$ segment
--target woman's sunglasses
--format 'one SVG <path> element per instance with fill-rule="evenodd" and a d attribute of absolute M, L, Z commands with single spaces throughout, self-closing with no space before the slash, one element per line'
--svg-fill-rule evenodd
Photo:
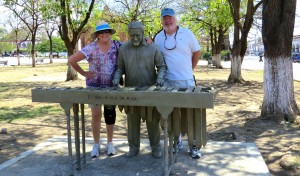
<path fill-rule="evenodd" d="M 111 31 L 109 30 L 100 30 L 102 31 L 97 31 L 97 35 L 98 34 L 111 33 Z"/>

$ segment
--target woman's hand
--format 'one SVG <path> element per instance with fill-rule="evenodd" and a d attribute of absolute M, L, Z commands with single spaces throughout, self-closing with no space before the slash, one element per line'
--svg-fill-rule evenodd
<path fill-rule="evenodd" d="M 153 43 L 153 40 L 149 37 L 145 37 L 147 45 L 148 44 L 149 45 Z"/>
<path fill-rule="evenodd" d="M 91 71 L 85 71 L 83 76 L 87 78 L 93 78 L 95 73 Z"/>

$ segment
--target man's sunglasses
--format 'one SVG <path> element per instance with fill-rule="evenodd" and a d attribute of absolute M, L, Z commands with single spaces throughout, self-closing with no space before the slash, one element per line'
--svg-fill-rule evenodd
<path fill-rule="evenodd" d="M 111 33 L 111 30 L 100 30 L 102 31 L 97 31 L 97 35 L 98 34 Z"/>

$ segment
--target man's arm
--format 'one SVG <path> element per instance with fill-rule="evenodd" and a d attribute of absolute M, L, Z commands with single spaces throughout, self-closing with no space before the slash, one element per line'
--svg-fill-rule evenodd
<path fill-rule="evenodd" d="M 193 51 L 192 60 L 192 68 L 194 71 L 195 66 L 196 67 L 199 60 L 201 56 L 201 51 L 199 50 L 194 52 Z"/>

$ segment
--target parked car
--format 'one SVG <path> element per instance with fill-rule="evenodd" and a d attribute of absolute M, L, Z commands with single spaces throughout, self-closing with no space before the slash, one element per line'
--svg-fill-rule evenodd
<path fill-rule="evenodd" d="M 12 55 L 13 57 L 17 57 L 18 56 L 17 53 L 13 53 Z M 25 55 L 20 53 L 19 52 L 19 57 L 25 57 Z"/>
<path fill-rule="evenodd" d="M 1 55 L 3 56 L 1 57 L 9 57 L 11 55 L 7 53 L 5 53 Z"/>
<path fill-rule="evenodd" d="M 299 62 L 300 64 L 300 53 L 294 53 L 293 52 L 292 57 L 293 62 Z"/>
<path fill-rule="evenodd" d="M 53 58 L 57 57 L 55 58 L 60 58 L 60 57 L 59 53 L 54 53 L 52 54 Z M 50 56 L 49 55 L 49 57 L 50 57 Z"/>

